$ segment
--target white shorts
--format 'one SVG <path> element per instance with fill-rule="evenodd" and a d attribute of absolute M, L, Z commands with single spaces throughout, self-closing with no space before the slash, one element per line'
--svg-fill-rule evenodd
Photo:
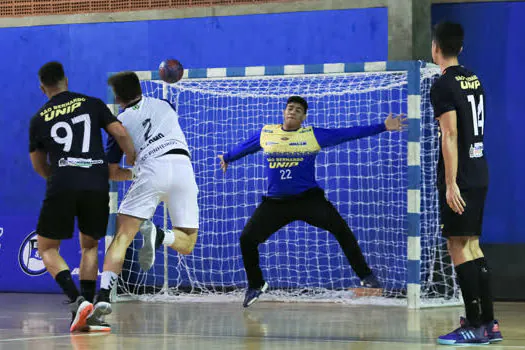
<path fill-rule="evenodd" d="M 119 213 L 143 219 L 151 219 L 160 201 L 164 201 L 167 206 L 173 227 L 190 228 L 198 228 L 199 210 L 197 200 L 198 190 L 190 159 L 184 155 L 174 155 L 170 154 L 154 158 L 150 158 L 136 167 L 136 177 L 126 194 L 119 208 Z"/>

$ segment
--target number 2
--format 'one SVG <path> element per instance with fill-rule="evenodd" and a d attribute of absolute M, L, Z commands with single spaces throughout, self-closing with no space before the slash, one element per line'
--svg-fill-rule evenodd
<path fill-rule="evenodd" d="M 484 131 L 484 112 L 483 95 L 480 95 L 478 104 L 476 109 L 476 103 L 474 95 L 468 95 L 467 98 L 471 105 L 473 122 L 474 136 L 478 136 L 479 134 L 483 135 Z M 482 129 L 480 134 L 479 129 Z"/>
<path fill-rule="evenodd" d="M 285 170 L 280 170 L 281 177 L 281 181 L 282 180 L 292 179 L 291 172 L 290 168 Z"/>
<path fill-rule="evenodd" d="M 152 127 L 151 120 L 149 117 L 148 119 L 144 120 L 142 124 L 142 126 L 146 129 L 144 135 L 145 141 L 147 141 L 151 136 L 150 132 Z"/>

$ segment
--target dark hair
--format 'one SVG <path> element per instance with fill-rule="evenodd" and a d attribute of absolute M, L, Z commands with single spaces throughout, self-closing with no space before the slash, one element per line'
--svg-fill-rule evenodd
<path fill-rule="evenodd" d="M 308 109 L 308 105 L 305 99 L 299 96 L 292 96 L 288 98 L 287 102 L 287 106 L 291 103 L 297 103 L 301 105 L 304 109 L 305 114 L 306 113 Z"/>
<path fill-rule="evenodd" d="M 125 71 L 113 75 L 108 79 L 108 83 L 113 89 L 116 96 L 123 103 L 127 103 L 134 100 L 142 95 L 142 91 L 139 78 L 134 72 L 129 71 Z"/>
<path fill-rule="evenodd" d="M 38 74 L 40 81 L 44 86 L 49 87 L 54 87 L 60 82 L 65 79 L 65 75 L 63 67 L 61 63 L 56 61 L 52 61 L 45 64 L 39 69 Z"/>
<path fill-rule="evenodd" d="M 463 46 L 464 36 L 464 32 L 463 28 L 460 24 L 456 23 L 448 22 L 442 22 L 437 24 L 434 28 L 433 35 L 433 39 L 438 47 L 440 48 L 444 57 L 457 57 L 459 54 Z"/>

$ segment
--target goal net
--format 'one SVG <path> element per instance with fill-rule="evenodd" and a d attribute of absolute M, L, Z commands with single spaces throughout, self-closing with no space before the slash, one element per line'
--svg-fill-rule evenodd
<path fill-rule="evenodd" d="M 306 124 L 326 128 L 349 127 L 381 123 L 389 113 L 409 115 L 409 132 L 387 132 L 322 150 L 317 159 L 317 180 L 355 234 L 366 259 L 383 286 L 383 291 L 372 296 L 358 296 L 359 280 L 349 265 L 335 238 L 327 232 L 297 221 L 279 231 L 259 247 L 261 268 L 271 289 L 263 300 L 302 301 L 328 301 L 353 303 L 409 304 L 413 307 L 458 304 L 459 293 L 444 242 L 440 235 L 435 173 L 438 151 L 437 129 L 429 99 L 430 86 L 439 72 L 434 68 L 423 68 L 419 62 L 408 62 L 405 69 L 387 70 L 388 65 L 379 66 L 380 71 L 348 72 L 348 65 L 325 65 L 318 74 L 306 74 L 308 66 L 284 67 L 281 71 L 269 69 L 222 70 L 218 69 L 186 71 L 184 80 L 170 85 L 155 79 L 155 72 L 138 72 L 145 95 L 167 99 L 177 110 L 192 153 L 192 160 L 199 189 L 200 225 L 198 240 L 192 255 L 184 256 L 166 248 L 157 252 L 155 264 L 150 271 L 141 271 L 138 262 L 138 251 L 143 243 L 140 233 L 127 251 L 124 269 L 118 282 L 117 299 L 128 296 L 151 300 L 241 300 L 247 285 L 239 245 L 241 231 L 266 191 L 263 153 L 248 156 L 230 165 L 225 175 L 220 169 L 217 156 L 261 129 L 263 125 L 281 123 L 287 97 L 300 94 L 309 102 Z M 170 228 L 169 218 L 162 204 L 152 219 L 156 224 Z M 119 183 L 118 198 L 122 199 L 130 183 Z M 364 64 L 368 71 L 377 66 Z"/>

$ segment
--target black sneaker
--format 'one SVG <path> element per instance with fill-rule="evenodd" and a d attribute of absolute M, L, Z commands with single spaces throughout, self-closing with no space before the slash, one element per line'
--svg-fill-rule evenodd
<path fill-rule="evenodd" d="M 245 298 L 243 304 L 244 307 L 248 307 L 258 300 L 261 294 L 263 294 L 268 288 L 269 286 L 265 281 L 262 287 L 256 288 L 250 288 L 246 291 Z"/>

